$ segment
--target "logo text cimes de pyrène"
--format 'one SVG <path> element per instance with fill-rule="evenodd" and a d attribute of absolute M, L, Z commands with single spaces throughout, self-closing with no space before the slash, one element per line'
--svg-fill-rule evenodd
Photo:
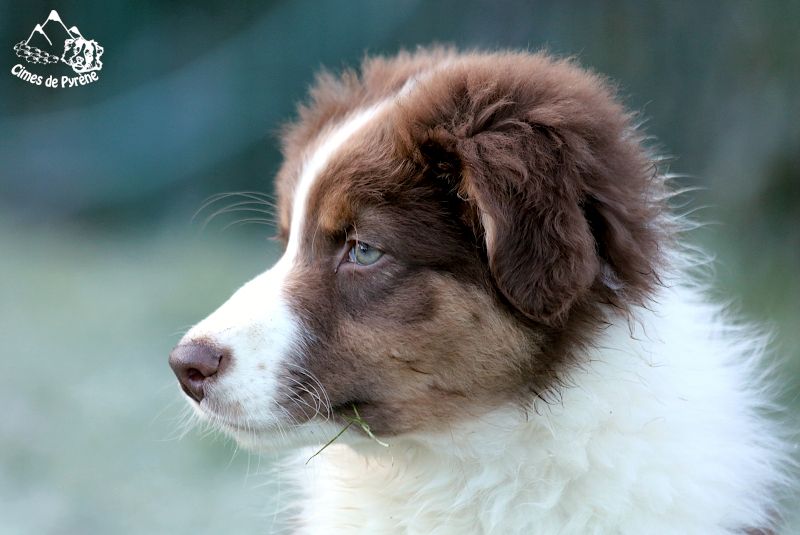
<path fill-rule="evenodd" d="M 11 74 L 28 83 L 54 88 L 76 87 L 95 82 L 99 79 L 98 71 L 102 70 L 102 57 L 104 49 L 97 41 L 85 38 L 76 26 L 67 27 L 56 10 L 52 10 L 44 23 L 35 25 L 28 38 L 15 44 L 13 50 L 27 65 L 16 63 L 11 70 Z"/>

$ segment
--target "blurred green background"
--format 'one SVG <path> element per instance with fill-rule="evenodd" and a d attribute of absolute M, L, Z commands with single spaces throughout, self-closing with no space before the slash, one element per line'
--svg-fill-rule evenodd
<path fill-rule="evenodd" d="M 190 431 L 181 441 L 183 406 L 165 357 L 184 329 L 220 304 L 238 285 L 267 267 L 276 257 L 268 224 L 228 225 L 257 214 L 229 213 L 202 225 L 213 209 L 191 218 L 210 194 L 241 190 L 269 191 L 279 160 L 275 135 L 320 66 L 355 65 L 364 52 L 387 53 L 437 41 L 466 47 L 516 47 L 570 55 L 617 80 L 629 106 L 642 112 L 662 154 L 675 155 L 670 171 L 687 175 L 679 184 L 701 188 L 685 197 L 699 220 L 713 223 L 690 238 L 718 254 L 715 294 L 732 302 L 745 318 L 771 326 L 790 418 L 800 407 L 800 81 L 800 3 L 787 1 L 670 2 L 590 1 L 275 1 L 271 2 L 85 1 L 56 2 L 0 0 L 0 177 L 0 413 L 0 534 L 268 533 L 273 530 L 276 506 L 288 501 L 280 479 L 271 473 L 271 461 L 239 452 L 225 440 Z M 106 47 L 98 83 L 61 90 L 32 86 L 9 74 L 17 59 L 11 49 L 53 10 Z M 784 533 L 800 533 L 796 518 Z"/>

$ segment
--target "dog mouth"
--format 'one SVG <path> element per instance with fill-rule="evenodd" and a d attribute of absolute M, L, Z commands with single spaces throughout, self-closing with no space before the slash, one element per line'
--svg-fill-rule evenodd
<path fill-rule="evenodd" d="M 276 431 L 277 428 L 266 426 L 259 426 L 251 424 L 244 424 L 239 422 L 223 419 L 219 419 L 214 423 L 224 430 L 241 433 L 261 434 Z"/>
<path fill-rule="evenodd" d="M 277 413 L 273 422 L 267 423 L 253 421 L 242 414 L 231 414 L 231 411 L 205 403 L 200 404 L 199 408 L 212 424 L 216 425 L 225 430 L 258 434 L 279 433 L 281 428 L 288 426 L 297 426 L 305 424 L 326 423 L 341 427 L 351 425 L 358 427 L 365 425 L 362 414 L 368 411 L 370 404 L 360 400 L 353 399 L 333 406 L 328 410 L 320 410 L 312 414 L 303 413 L 303 417 L 298 417 L 289 412 L 288 408 L 278 403 L 274 403 Z"/>
<path fill-rule="evenodd" d="M 201 417 L 207 421 L 210 425 L 228 433 L 235 434 L 264 434 L 278 432 L 279 425 L 277 422 L 273 423 L 265 423 L 255 421 L 235 415 L 221 407 L 213 407 L 208 403 L 202 402 L 196 405 Z"/>
<path fill-rule="evenodd" d="M 190 400 L 196 404 L 200 405 L 200 401 L 198 401 L 196 395 L 191 392 L 188 388 L 187 386 L 180 382 L 179 381 L 179 385 L 182 391 L 189 399 Z"/>
<path fill-rule="evenodd" d="M 343 420 L 337 417 L 333 409 L 326 411 L 322 410 L 312 414 L 310 409 L 306 408 L 306 413 L 298 415 L 290 412 L 289 406 L 276 400 L 271 402 L 270 410 L 259 409 L 260 415 L 256 415 L 239 400 L 232 400 L 226 403 L 221 403 L 207 396 L 199 402 L 192 400 L 190 402 L 202 419 L 212 426 L 229 433 L 236 434 L 266 435 L 283 433 L 289 428 L 308 423 L 319 422 L 331 422 L 337 425 Z"/>
<path fill-rule="evenodd" d="M 329 399 L 318 384 L 315 389 L 311 385 L 294 380 L 290 385 L 284 383 L 280 389 L 271 396 L 264 396 L 259 403 L 249 402 L 246 397 L 237 396 L 219 384 L 205 384 L 204 395 L 198 399 L 185 384 L 180 384 L 182 390 L 197 416 L 209 426 L 239 439 L 254 438 L 264 439 L 288 433 L 293 429 L 315 428 L 320 425 L 329 430 L 340 430 L 347 427 L 357 432 L 370 429 L 368 420 L 376 405 L 360 396 L 342 396 L 337 399 Z"/>
<path fill-rule="evenodd" d="M 353 399 L 337 404 L 331 408 L 331 414 L 338 419 L 346 422 L 350 418 L 364 413 L 364 412 L 370 405 L 370 403 L 366 401 L 358 399 Z"/>

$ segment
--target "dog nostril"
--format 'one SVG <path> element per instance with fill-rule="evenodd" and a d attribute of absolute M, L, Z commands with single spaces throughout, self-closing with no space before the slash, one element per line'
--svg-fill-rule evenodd
<path fill-rule="evenodd" d="M 187 377 L 192 381 L 202 381 L 205 377 L 199 370 L 192 368 L 191 368 L 187 370 Z"/>
<path fill-rule="evenodd" d="M 169 364 L 179 381 L 182 389 L 188 396 L 198 402 L 202 400 L 205 394 L 204 390 L 207 379 L 217 374 L 221 369 L 222 364 L 227 360 L 226 353 L 212 343 L 204 341 L 197 341 L 179 345 L 172 350 L 169 359 Z"/>

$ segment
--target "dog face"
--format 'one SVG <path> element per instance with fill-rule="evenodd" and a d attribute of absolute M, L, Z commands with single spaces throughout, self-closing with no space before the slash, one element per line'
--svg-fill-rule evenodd
<path fill-rule="evenodd" d="M 103 67 L 100 59 L 104 51 L 103 47 L 94 40 L 87 40 L 81 37 L 65 39 L 65 48 L 62 56 L 62 60 L 73 68 L 76 73 L 84 73 L 99 70 Z"/>
<path fill-rule="evenodd" d="M 620 311 L 645 300 L 657 280 L 658 250 L 665 228 L 659 224 L 661 191 L 627 116 L 601 79 L 574 66 L 542 55 L 512 54 L 460 55 L 446 50 L 367 61 L 360 78 L 349 72 L 340 79 L 322 76 L 298 122 L 285 132 L 283 166 L 277 177 L 280 232 L 286 250 L 276 265 L 241 288 L 223 306 L 189 331 L 169 358 L 195 408 L 248 446 L 265 447 L 288 437 L 293 445 L 327 440 L 355 412 L 382 436 L 431 432 L 498 407 L 547 397 L 575 362 L 576 349 L 589 342 L 611 308 Z"/>

